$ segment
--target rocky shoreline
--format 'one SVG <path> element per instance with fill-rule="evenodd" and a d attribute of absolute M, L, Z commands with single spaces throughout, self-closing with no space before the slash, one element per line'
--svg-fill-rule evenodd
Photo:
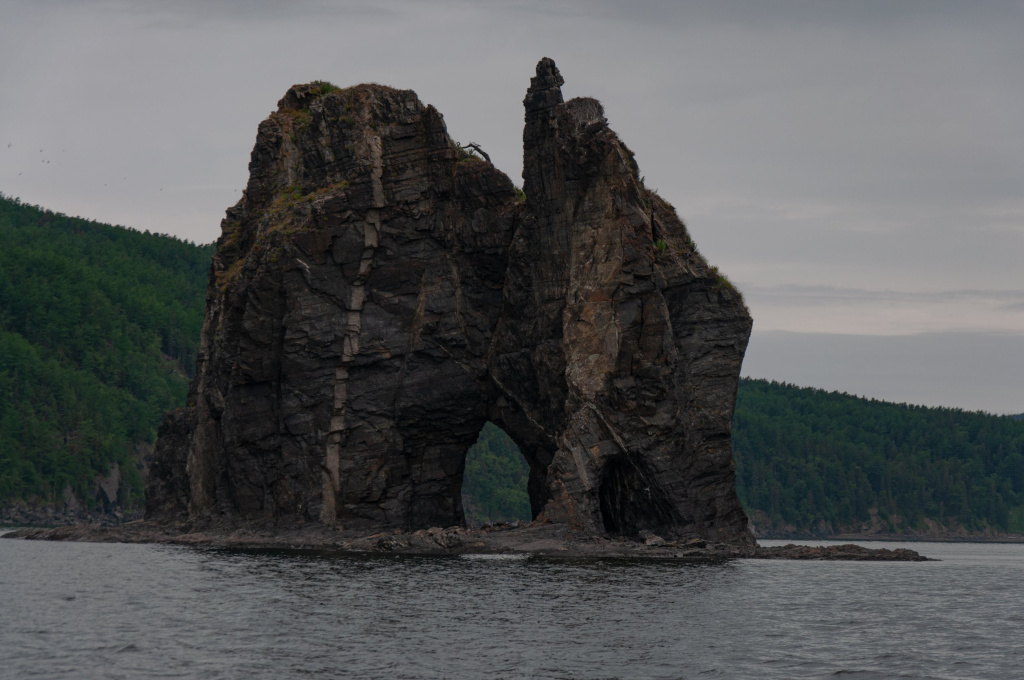
<path fill-rule="evenodd" d="M 116 506 L 109 511 L 103 510 L 88 510 L 82 507 L 65 503 L 31 505 L 21 501 L 14 501 L 0 508 L 0 525 L 48 527 L 81 524 L 96 524 L 106 526 L 115 526 L 142 518 L 143 513 L 141 508 L 126 510 Z"/>
<path fill-rule="evenodd" d="M 927 557 L 908 549 L 871 549 L 851 544 L 812 547 L 793 545 L 767 547 L 725 544 L 696 539 L 671 542 L 649 532 L 638 539 L 577 536 L 567 525 L 543 522 L 519 523 L 486 526 L 479 529 L 460 527 L 437 527 L 410 532 L 397 530 L 367 534 L 318 525 L 282 528 L 251 525 L 222 526 L 203 528 L 161 525 L 145 521 L 138 521 L 116 526 L 79 525 L 50 528 L 22 528 L 4 534 L 2 538 L 36 540 L 168 544 L 221 549 L 278 549 L 317 552 L 424 555 L 490 555 L 515 554 L 567 558 L 648 558 L 687 561 L 713 561 L 735 559 L 855 560 L 860 561 L 929 561 Z"/>
<path fill-rule="evenodd" d="M 779 533 L 775 532 L 755 533 L 757 540 L 814 541 L 862 541 L 907 543 L 928 542 L 951 543 L 1024 543 L 1024 535 L 1018 534 L 997 534 L 983 533 L 973 534 L 961 532 L 953 533 L 916 534 L 872 533 L 805 534 L 796 532 Z"/>

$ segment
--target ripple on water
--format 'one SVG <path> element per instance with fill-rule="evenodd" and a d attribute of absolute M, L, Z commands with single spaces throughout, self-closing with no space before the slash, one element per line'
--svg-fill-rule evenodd
<path fill-rule="evenodd" d="M 456 558 L 314 555 L 184 549 L 179 547 L 0 541 L 0 677 L 173 678 L 341 677 L 398 678 L 507 677 L 605 678 L 754 677 L 937 677 L 1008 678 L 1024 667 L 1024 601 L 1018 587 L 1024 568 L 1024 546 L 913 546 L 945 561 L 920 564 L 738 561 L 721 564 L 677 564 L 666 562 L 555 560 L 499 555 Z"/>
<path fill-rule="evenodd" d="M 496 553 L 494 554 L 466 554 L 458 556 L 462 559 L 473 561 L 521 561 L 529 558 L 529 555 L 518 553 Z"/>

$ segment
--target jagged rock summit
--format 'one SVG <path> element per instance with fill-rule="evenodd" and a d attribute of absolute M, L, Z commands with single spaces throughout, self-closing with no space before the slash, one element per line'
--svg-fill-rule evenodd
<path fill-rule="evenodd" d="M 319 523 L 366 531 L 459 525 L 464 521 L 460 494 L 465 455 L 487 420 L 495 422 L 518 443 L 530 466 L 529 495 L 536 518 L 566 524 L 579 535 L 661 536 L 753 544 L 735 489 L 730 432 L 740 366 L 752 323 L 739 293 L 699 254 L 672 207 L 643 185 L 633 155 L 609 127 L 596 99 L 562 100 L 562 78 L 552 59 L 542 59 L 525 98 L 524 199 L 507 176 L 450 140 L 441 115 L 410 91 L 368 84 L 341 90 L 322 82 L 292 87 L 259 129 L 244 197 L 227 212 L 211 273 L 200 355 L 187 406 L 163 421 L 147 488 L 147 519 L 196 527 L 244 521 L 280 526 Z"/>

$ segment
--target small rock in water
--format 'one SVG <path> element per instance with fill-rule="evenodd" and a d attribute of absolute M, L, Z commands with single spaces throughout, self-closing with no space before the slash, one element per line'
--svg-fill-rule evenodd
<path fill-rule="evenodd" d="M 667 542 L 661 537 L 648 530 L 643 530 L 639 532 L 640 538 L 644 540 L 645 545 L 650 546 L 664 546 Z"/>

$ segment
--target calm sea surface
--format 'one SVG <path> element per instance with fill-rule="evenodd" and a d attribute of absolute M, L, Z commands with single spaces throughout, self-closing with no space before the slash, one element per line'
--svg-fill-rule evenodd
<path fill-rule="evenodd" d="M 943 561 L 926 563 L 870 563 L 754 561 L 691 565 L 646 561 L 567 561 L 536 559 L 366 557 L 202 550 L 167 546 L 54 543 L 0 540 L 0 678 L 288 678 L 292 677 L 413 678 L 820 678 L 1024 678 L 1024 545 L 914 543 L 907 546 Z"/>

